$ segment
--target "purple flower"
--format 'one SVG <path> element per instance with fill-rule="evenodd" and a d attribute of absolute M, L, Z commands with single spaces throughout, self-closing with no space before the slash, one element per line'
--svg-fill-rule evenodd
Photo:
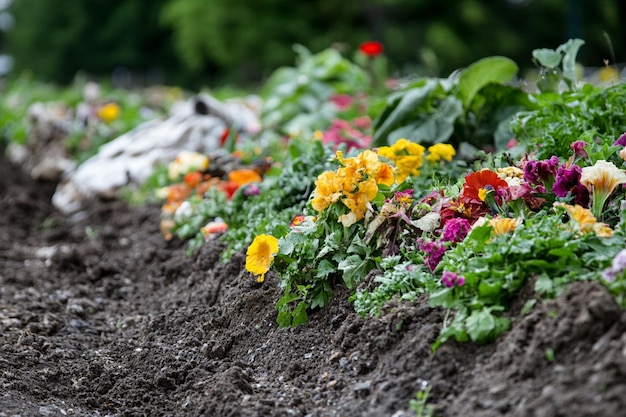
<path fill-rule="evenodd" d="M 626 133 L 623 133 L 614 143 L 613 145 L 618 146 L 626 146 Z"/>
<path fill-rule="evenodd" d="M 574 199 L 575 204 L 578 204 L 585 208 L 589 207 L 590 195 L 588 189 L 580 183 L 580 180 L 582 171 L 580 167 L 576 165 L 572 165 L 570 169 L 563 163 L 558 169 L 553 187 L 553 191 L 557 197 L 566 197 L 569 193 Z"/>
<path fill-rule="evenodd" d="M 586 151 L 585 150 L 586 145 L 587 147 L 587 143 L 583 141 L 579 140 L 574 142 L 570 145 L 570 147 L 574 152 L 576 158 L 586 158 L 588 155 Z"/>
<path fill-rule="evenodd" d="M 260 190 L 257 183 L 249 183 L 243 191 L 244 196 L 251 196 L 260 194 Z"/>
<path fill-rule="evenodd" d="M 540 188 L 540 192 L 546 192 L 550 191 L 555 176 L 557 172 L 557 168 L 559 164 L 558 156 L 552 156 L 550 159 L 539 161 L 532 160 L 527 162 L 524 167 L 524 180 L 528 183 L 536 186 Z"/>
<path fill-rule="evenodd" d="M 466 237 L 468 233 L 471 228 L 471 226 L 468 220 L 464 218 L 452 218 L 446 222 L 443 233 L 442 241 L 460 242 Z"/>
<path fill-rule="evenodd" d="M 425 241 L 421 238 L 417 241 L 419 249 L 425 252 L 424 260 L 424 264 L 429 267 L 433 272 L 441 261 L 446 250 L 445 246 L 433 241 Z"/>
<path fill-rule="evenodd" d="M 445 271 L 442 276 L 441 280 L 442 284 L 449 288 L 451 288 L 455 286 L 463 286 L 465 282 L 465 278 L 461 275 L 457 275 L 456 273 L 448 271 Z"/>
<path fill-rule="evenodd" d="M 626 270 L 626 249 L 623 249 L 613 258 L 611 266 L 603 271 L 604 278 L 608 281 L 613 282 L 618 274 Z"/>

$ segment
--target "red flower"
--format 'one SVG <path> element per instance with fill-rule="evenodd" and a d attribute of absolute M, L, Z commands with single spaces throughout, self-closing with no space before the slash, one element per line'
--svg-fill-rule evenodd
<path fill-rule="evenodd" d="M 376 41 L 367 41 L 360 45 L 359 49 L 362 53 L 371 58 L 375 57 L 383 53 L 383 48 L 382 44 Z"/>
<path fill-rule="evenodd" d="M 465 175 L 465 180 L 461 197 L 475 203 L 481 203 L 485 201 L 485 195 L 490 192 L 495 192 L 495 196 L 496 202 L 501 189 L 506 189 L 508 185 L 505 180 L 500 179 L 496 173 L 487 169 L 484 169 L 478 172 L 474 172 L 466 176 Z"/>

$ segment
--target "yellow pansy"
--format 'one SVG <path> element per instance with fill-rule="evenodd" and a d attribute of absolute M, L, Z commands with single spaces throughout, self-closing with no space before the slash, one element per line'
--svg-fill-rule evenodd
<path fill-rule="evenodd" d="M 344 178 L 336 172 L 332 171 L 326 171 L 319 175 L 316 184 L 314 196 L 311 202 L 313 208 L 318 211 L 321 211 L 339 200 L 342 195 L 343 184 Z"/>
<path fill-rule="evenodd" d="M 261 234 L 256 237 L 247 249 L 246 266 L 246 270 L 257 276 L 257 282 L 263 282 L 265 275 L 268 271 L 278 250 L 278 239 L 270 235 Z"/>
<path fill-rule="evenodd" d="M 378 148 L 378 154 L 387 158 L 393 161 L 396 167 L 396 174 L 395 178 L 398 183 L 402 183 L 409 176 L 420 176 L 420 169 L 423 164 L 423 157 L 425 149 L 422 145 L 409 141 L 405 138 L 401 138 L 397 142 L 390 146 L 386 146 Z"/>
<path fill-rule="evenodd" d="M 561 202 L 555 202 L 553 207 L 560 207 L 564 209 L 568 212 L 569 217 L 577 222 L 579 231 L 583 234 L 588 233 L 594 233 L 600 237 L 609 237 L 613 235 L 613 231 L 609 226 L 604 223 L 598 222 L 596 218 L 591 211 L 577 204 L 572 206 Z"/>
<path fill-rule="evenodd" d="M 453 146 L 449 144 L 438 143 L 438 144 L 433 145 L 428 148 L 428 155 L 426 156 L 426 160 L 432 163 L 437 162 L 443 160 L 450 162 L 453 158 L 455 156 L 456 152 Z"/>

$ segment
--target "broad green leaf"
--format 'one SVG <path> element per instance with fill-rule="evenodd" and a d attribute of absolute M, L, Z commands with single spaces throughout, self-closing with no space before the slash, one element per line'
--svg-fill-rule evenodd
<path fill-rule="evenodd" d="M 468 109 L 475 96 L 482 88 L 491 83 L 504 83 L 512 80 L 518 71 L 518 67 L 516 63 L 509 58 L 497 56 L 482 59 L 474 63 L 462 71 L 459 80 L 459 95 L 463 104 L 463 109 Z"/>
<path fill-rule="evenodd" d="M 453 291 L 449 288 L 443 288 L 438 290 L 430 295 L 429 300 L 429 307 L 438 307 L 440 306 L 446 308 L 452 308 L 455 303 L 454 295 Z"/>
<path fill-rule="evenodd" d="M 575 72 L 576 66 L 576 57 L 580 48 L 586 43 L 580 39 L 570 39 L 569 41 L 561 45 L 557 48 L 557 52 L 561 53 L 565 52 L 562 61 L 563 73 L 563 77 L 572 81 L 576 81 L 576 76 Z"/>
<path fill-rule="evenodd" d="M 388 134 L 395 128 L 406 122 L 406 117 L 412 113 L 418 106 L 422 104 L 437 86 L 437 81 L 433 79 L 428 79 L 423 86 L 415 88 L 405 91 L 395 105 L 391 103 L 392 110 L 385 110 L 374 123 L 374 126 L 378 126 L 373 136 L 373 140 L 372 147 L 388 145 L 387 138 Z"/>
<path fill-rule="evenodd" d="M 554 287 L 552 280 L 547 274 L 543 274 L 536 280 L 534 288 L 537 293 L 542 294 L 552 294 Z"/>
<path fill-rule="evenodd" d="M 350 255 L 339 263 L 338 267 L 343 273 L 342 277 L 345 283 L 348 288 L 353 288 L 355 284 L 365 277 L 369 271 L 370 262 L 361 258 L 359 255 Z"/>
<path fill-rule="evenodd" d="M 388 134 L 388 138 L 391 143 L 394 139 L 405 138 L 416 142 L 430 144 L 440 143 L 448 141 L 454 132 L 455 124 L 456 120 L 463 114 L 463 108 L 459 99 L 453 96 L 449 96 L 442 100 L 440 104 L 433 113 L 425 115 L 418 120 L 407 124 L 392 131 Z"/>
<path fill-rule="evenodd" d="M 537 60 L 540 65 L 549 68 L 553 69 L 558 67 L 561 62 L 562 57 L 561 53 L 551 49 L 543 48 L 532 50 L 532 57 Z"/>

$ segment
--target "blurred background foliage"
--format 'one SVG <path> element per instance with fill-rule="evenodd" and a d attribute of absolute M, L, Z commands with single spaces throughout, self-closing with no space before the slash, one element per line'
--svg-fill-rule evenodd
<path fill-rule="evenodd" d="M 301 44 L 315 53 L 333 45 L 348 57 L 353 55 L 361 42 L 374 39 L 384 43 L 390 76 L 415 75 L 444 76 L 485 56 L 503 55 L 512 59 L 523 69 L 533 68 L 531 53 L 534 48 L 554 48 L 568 39 L 576 37 L 586 40 L 578 58 L 584 66 L 601 67 L 607 61 L 611 64 L 625 60 L 626 32 L 626 0 L 351 0 L 311 0 L 304 2 L 289 0 L 54 0 L 4 0 L 13 24 L 0 26 L 0 54 L 12 55 L 14 62 L 13 77 L 28 70 L 35 78 L 63 84 L 71 82 L 79 72 L 101 79 L 111 79 L 116 86 L 166 84 L 192 88 L 230 84 L 241 86 L 258 86 L 278 67 L 295 63 L 294 44 Z"/>

